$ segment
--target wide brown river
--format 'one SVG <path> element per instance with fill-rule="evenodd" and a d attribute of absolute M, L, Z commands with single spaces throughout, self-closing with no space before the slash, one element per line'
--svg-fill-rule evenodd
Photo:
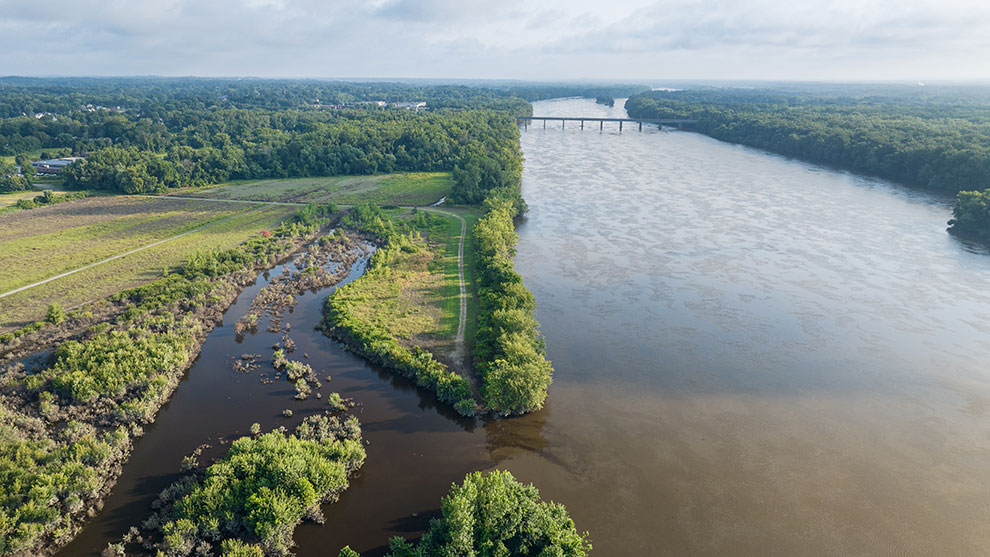
<path fill-rule="evenodd" d="M 567 507 L 580 530 L 590 530 L 596 555 L 982 555 L 990 551 L 990 255 L 945 233 L 951 203 L 944 198 L 731 145 L 693 133 L 569 126 L 525 129 L 523 193 L 531 211 L 520 223 L 517 268 L 536 297 L 550 357 L 557 370 L 546 408 L 529 416 L 485 424 L 460 421 L 407 383 L 379 373 L 313 330 L 326 292 L 307 294 L 289 320 L 300 355 L 333 380 L 326 388 L 356 398 L 368 445 L 368 462 L 339 502 L 325 509 L 327 523 L 297 529 L 299 556 L 334 555 L 344 543 L 368 555 L 380 555 L 389 535 L 418 536 L 448 487 L 469 471 L 505 468 Z M 177 477 L 179 459 L 205 440 L 244 434 L 252 423 L 292 426 L 320 401 L 298 403 L 287 383 L 268 385 L 230 369 L 230 356 L 250 351 L 270 356 L 274 334 L 260 332 L 237 344 L 232 329 L 264 278 L 227 313 L 226 324 L 214 331 L 186 381 L 141 442 L 106 508 L 63 554 L 92 554 L 146 516 L 155 493 Z M 534 103 L 536 115 L 624 115 L 621 99 L 613 110 L 578 98 Z M 285 407 L 300 410 L 288 421 L 279 414 Z"/>

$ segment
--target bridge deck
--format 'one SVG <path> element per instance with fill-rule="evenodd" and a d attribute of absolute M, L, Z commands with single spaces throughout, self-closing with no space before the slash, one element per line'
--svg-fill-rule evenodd
<path fill-rule="evenodd" d="M 582 117 L 560 116 L 535 116 L 517 117 L 517 121 L 521 121 L 526 120 L 530 121 L 534 120 L 555 121 L 577 121 L 600 122 L 622 122 L 664 124 L 696 124 L 698 120 L 690 119 L 658 119 L 636 118 L 620 118 L 598 117 Z"/>

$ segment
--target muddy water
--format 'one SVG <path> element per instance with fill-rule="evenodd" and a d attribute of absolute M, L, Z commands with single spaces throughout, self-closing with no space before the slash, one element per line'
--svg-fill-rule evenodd
<path fill-rule="evenodd" d="M 521 228 L 517 267 L 539 302 L 539 316 L 557 372 L 542 434 L 549 448 L 539 453 L 523 452 L 501 463 L 568 506 L 580 527 L 592 530 L 599 554 L 986 554 L 990 539 L 990 257 L 946 235 L 949 202 L 879 181 L 853 176 L 684 133 L 562 129 L 525 130 L 521 143 L 527 160 L 522 191 L 532 211 Z M 534 114 L 623 114 L 620 101 L 612 112 L 583 99 L 536 103 Z"/>
<path fill-rule="evenodd" d="M 303 525 L 296 532 L 299 556 L 334 555 L 343 544 L 376 556 L 389 535 L 418 536 L 449 486 L 471 470 L 505 467 L 569 509 L 579 528 L 592 531 L 596 555 L 853 554 L 983 554 L 990 541 L 990 275 L 990 256 L 945 234 L 948 201 L 887 184 L 796 162 L 689 133 L 547 126 L 527 129 L 521 137 L 526 160 L 523 189 L 531 214 L 521 223 L 517 267 L 539 302 L 539 316 L 557 372 L 547 408 L 526 417 L 486 424 L 459 420 L 409 383 L 380 373 L 313 330 L 325 292 L 305 295 L 290 317 L 296 354 L 334 380 L 323 387 L 356 399 L 368 446 L 368 462 L 339 502 L 325 509 L 326 525 Z M 265 279 L 244 293 L 206 343 L 201 358 L 136 450 L 106 509 L 63 554 L 92 554 L 146 516 L 154 494 L 177 477 L 179 459 L 203 442 L 242 435 L 252 422 L 291 427 L 322 403 L 295 401 L 289 383 L 262 384 L 257 373 L 243 375 L 231 370 L 230 358 L 251 351 L 269 357 L 277 337 L 264 331 L 236 343 L 233 326 Z M 536 102 L 535 114 L 624 115 L 620 100 L 613 110 L 582 99 Z M 281 417 L 283 407 L 295 410 L 292 420 Z"/>

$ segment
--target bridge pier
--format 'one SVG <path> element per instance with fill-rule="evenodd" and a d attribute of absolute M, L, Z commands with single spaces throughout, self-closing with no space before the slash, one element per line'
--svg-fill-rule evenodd
<path fill-rule="evenodd" d="M 580 129 L 583 130 L 584 128 L 584 120 L 581 120 L 580 123 Z"/>
<path fill-rule="evenodd" d="M 642 121 L 640 121 L 639 124 L 639 129 L 638 131 L 642 132 Z"/>
<path fill-rule="evenodd" d="M 619 131 L 621 132 L 623 128 L 623 123 L 621 120 L 619 123 Z"/>
<path fill-rule="evenodd" d="M 544 118 L 543 123 L 543 129 L 546 129 L 546 121 Z"/>
<path fill-rule="evenodd" d="M 603 128 L 604 120 L 600 120 L 600 131 L 604 129 Z"/>

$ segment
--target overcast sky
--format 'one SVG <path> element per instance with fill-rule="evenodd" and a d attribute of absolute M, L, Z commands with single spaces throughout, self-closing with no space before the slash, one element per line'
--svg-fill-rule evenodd
<path fill-rule="evenodd" d="M 0 0 L 0 75 L 164 75 L 306 77 L 381 77 L 650 80 L 669 78 L 839 80 L 961 80 L 990 78 L 990 0 L 395 0 Z"/>

